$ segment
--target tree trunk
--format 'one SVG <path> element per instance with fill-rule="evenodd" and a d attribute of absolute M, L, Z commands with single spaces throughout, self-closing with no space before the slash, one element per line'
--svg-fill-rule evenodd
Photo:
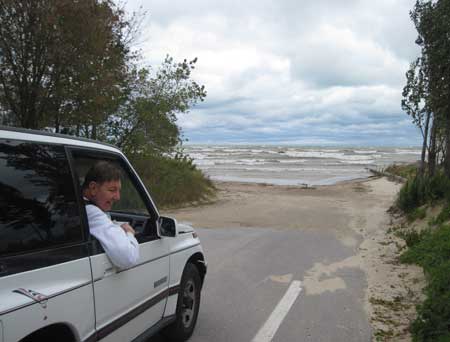
<path fill-rule="evenodd" d="M 445 175 L 450 178 L 450 120 L 446 120 L 445 129 L 445 149 L 444 154 L 445 152 L 444 161 L 444 167 Z"/>
<path fill-rule="evenodd" d="M 428 110 L 424 129 L 424 134 L 422 150 L 421 155 L 421 160 L 419 168 L 419 176 L 423 178 L 425 167 L 425 158 L 428 140 L 429 123 L 430 121 L 431 114 Z"/>
<path fill-rule="evenodd" d="M 91 139 L 95 139 L 93 140 L 97 139 L 97 125 L 95 124 L 92 125 L 92 130 Z"/>
<path fill-rule="evenodd" d="M 59 114 L 57 111 L 55 114 L 55 131 L 56 133 L 60 133 L 60 119 Z"/>
<path fill-rule="evenodd" d="M 432 125 L 430 137 L 430 144 L 429 142 L 430 147 L 428 153 L 428 172 L 430 177 L 433 177 L 435 173 L 436 167 L 436 119 L 434 119 L 432 123 Z"/>

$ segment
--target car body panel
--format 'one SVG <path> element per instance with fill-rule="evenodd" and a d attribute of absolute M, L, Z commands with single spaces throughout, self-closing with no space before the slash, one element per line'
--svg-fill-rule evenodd
<path fill-rule="evenodd" d="M 1 278 L 0 283 L 1 312 L 0 317 L 4 325 L 4 335 L 5 341 L 16 341 L 43 327 L 48 326 L 54 323 L 69 322 L 77 333 L 81 340 L 92 335 L 95 329 L 94 302 L 91 281 L 91 274 L 89 258 L 84 258 L 78 260 L 46 267 Z M 43 295 L 47 298 L 39 302 L 19 293 L 13 292 L 18 289 L 31 290 Z"/>
<path fill-rule="evenodd" d="M 140 244 L 140 257 L 138 265 L 126 270 L 118 270 L 114 268 L 104 253 L 92 257 L 92 266 L 94 281 L 94 288 L 96 307 L 97 329 L 102 330 L 107 326 L 113 324 L 126 313 L 146 303 L 153 298 L 159 298 L 140 315 L 145 317 L 144 325 L 140 326 L 135 322 L 131 325 L 134 327 L 131 331 L 128 323 L 116 329 L 111 336 L 105 336 L 105 341 L 123 341 L 123 331 L 127 332 L 128 338 L 133 338 L 141 333 L 150 326 L 157 323 L 163 315 L 166 299 L 163 292 L 167 290 L 169 283 L 169 266 L 168 243 L 166 239 L 159 239 Z"/>
<path fill-rule="evenodd" d="M 189 233 L 177 234 L 177 237 L 171 240 L 170 253 L 171 251 L 170 260 L 171 267 L 170 270 L 170 288 L 175 288 L 181 284 L 181 277 L 186 264 L 190 257 L 198 253 L 204 256 L 203 250 L 200 244 L 200 240 L 192 235 L 194 231 L 191 227 L 192 230 Z M 175 314 L 177 301 L 178 297 L 178 293 L 172 293 L 169 296 L 164 314 L 165 317 Z"/>

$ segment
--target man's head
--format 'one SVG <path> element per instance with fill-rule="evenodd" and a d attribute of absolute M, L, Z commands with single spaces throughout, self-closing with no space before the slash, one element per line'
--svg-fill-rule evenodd
<path fill-rule="evenodd" d="M 101 161 L 92 166 L 87 173 L 82 187 L 83 191 L 83 196 L 91 201 L 104 211 L 108 211 L 111 210 L 113 203 L 120 199 L 121 181 L 120 182 L 121 174 L 119 169 L 111 163 L 105 161 Z"/>

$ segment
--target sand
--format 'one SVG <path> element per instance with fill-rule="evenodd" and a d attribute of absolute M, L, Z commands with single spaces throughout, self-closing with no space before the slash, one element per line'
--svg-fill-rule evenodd
<path fill-rule="evenodd" d="M 420 268 L 413 266 L 400 264 L 397 260 L 399 253 L 404 247 L 404 243 L 392 233 L 396 221 L 387 211 L 392 205 L 401 185 L 383 178 L 374 178 L 341 183 L 336 185 L 307 188 L 271 185 L 221 182 L 216 184 L 219 190 L 217 200 L 210 204 L 190 207 L 164 212 L 164 214 L 174 216 L 180 221 L 187 221 L 195 226 L 209 228 L 250 227 L 286 229 L 321 230 L 333 234 L 346 246 L 354 249 L 355 254 L 351 257 L 333 264 L 316 264 L 305 275 L 304 284 L 306 292 L 317 294 L 344 286 L 339 278 L 322 280 L 324 274 L 329 275 L 344 267 L 359 267 L 365 271 L 368 284 L 365 300 L 365 308 L 374 331 L 374 341 L 411 341 L 408 330 L 409 322 L 415 318 L 415 304 L 421 300 L 421 289 L 424 285 L 424 278 Z"/>

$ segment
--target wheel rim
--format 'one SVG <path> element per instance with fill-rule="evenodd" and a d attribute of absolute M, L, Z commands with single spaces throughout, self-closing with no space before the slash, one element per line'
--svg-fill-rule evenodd
<path fill-rule="evenodd" d="M 192 323 L 194 319 L 196 303 L 196 287 L 194 281 L 188 280 L 184 288 L 183 293 L 182 311 L 181 315 L 184 328 L 189 328 Z"/>

